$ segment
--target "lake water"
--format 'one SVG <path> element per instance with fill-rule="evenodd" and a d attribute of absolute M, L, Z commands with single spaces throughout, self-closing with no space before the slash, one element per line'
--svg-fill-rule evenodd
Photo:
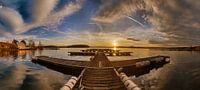
<path fill-rule="evenodd" d="M 72 56 L 68 56 L 68 51 L 78 51 L 82 49 L 62 49 L 60 50 L 54 50 L 32 51 L 22 51 L 16 52 L 0 51 L 0 90 L 59 90 L 67 81 L 71 76 L 69 75 L 65 75 L 61 73 L 54 71 L 40 65 L 31 62 L 31 56 L 46 55 L 59 58 L 82 60 L 89 60 L 90 57 Z M 158 69 L 153 69 L 147 74 L 142 75 L 138 77 L 132 76 L 130 77 L 144 90 L 199 90 L 200 86 L 200 52 L 177 51 L 161 51 L 157 50 L 139 49 L 119 49 L 125 51 L 129 51 L 133 52 L 132 56 L 116 57 L 109 57 L 110 61 L 119 60 L 125 60 L 129 59 L 145 57 L 157 55 L 166 55 L 171 57 L 171 62 Z"/>

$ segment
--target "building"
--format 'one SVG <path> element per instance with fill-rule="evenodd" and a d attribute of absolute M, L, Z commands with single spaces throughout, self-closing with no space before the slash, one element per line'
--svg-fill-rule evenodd
<path fill-rule="evenodd" d="M 13 49 L 26 50 L 34 50 L 38 48 L 35 46 L 35 42 L 32 40 L 28 41 L 28 44 L 25 40 L 21 40 L 19 43 L 19 41 L 14 39 L 12 42 L 13 43 L 5 42 L 0 42 L 0 49 Z"/>
<path fill-rule="evenodd" d="M 17 44 L 19 50 L 20 48 L 21 50 L 24 49 L 28 49 L 27 45 L 26 44 L 25 40 L 22 40 L 21 42 Z"/>
<path fill-rule="evenodd" d="M 16 45 L 17 46 L 19 42 L 18 41 L 14 39 L 12 42 L 12 44 Z"/>

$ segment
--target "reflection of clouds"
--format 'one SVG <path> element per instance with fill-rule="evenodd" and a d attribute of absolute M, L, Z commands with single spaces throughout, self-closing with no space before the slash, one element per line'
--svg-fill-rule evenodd
<path fill-rule="evenodd" d="M 25 90 L 30 89 L 30 88 L 34 90 L 59 90 L 62 85 L 64 85 L 64 84 L 67 80 L 65 75 L 52 71 L 48 70 L 44 69 L 46 70 L 38 70 L 30 71 L 26 77 L 24 81 L 24 83 L 21 88 Z"/>
<path fill-rule="evenodd" d="M 1 61 L 0 64 L 0 90 L 19 90 L 17 89 L 24 90 L 31 90 L 29 89 L 36 90 L 57 90 L 64 85 L 69 77 L 66 76 L 60 73 L 46 69 L 47 68 L 42 69 L 41 67 L 35 66 L 34 65 L 36 64 L 29 63 L 28 65 L 24 65 L 28 63 L 20 64 L 11 64 L 5 63 L 4 65 Z"/>
<path fill-rule="evenodd" d="M 144 75 L 137 78 L 133 77 L 131 78 L 138 83 L 140 87 L 141 87 L 145 90 L 163 90 L 161 89 L 163 85 L 167 82 L 169 76 L 170 76 L 169 74 L 170 70 L 162 70 L 162 68 L 161 68 L 157 70 L 155 69 L 151 70 L 150 73 Z"/>
<path fill-rule="evenodd" d="M 8 72 L 5 74 L 9 74 L 4 76 L 6 76 L 6 77 L 0 80 L 0 90 L 6 90 L 10 89 L 14 90 L 18 89 L 23 82 L 24 79 L 26 75 L 25 76 L 26 72 L 26 66 L 22 64 L 18 64 L 18 65 L 15 66 L 17 67 L 9 67 L 11 68 L 15 68 L 10 71 L 6 71 Z M 9 72 L 11 73 L 8 73 Z"/>
<path fill-rule="evenodd" d="M 199 58 L 199 53 L 195 52 L 175 51 L 163 51 L 151 50 L 149 53 L 149 55 L 155 55 L 157 54 L 162 55 L 166 55 L 170 56 L 170 60 L 171 60 L 170 64 L 164 65 L 164 67 L 157 69 L 152 70 L 150 73 L 143 75 L 139 77 L 131 77 L 137 84 L 145 90 L 198 90 L 199 88 L 200 73 L 199 64 L 200 63 Z"/>

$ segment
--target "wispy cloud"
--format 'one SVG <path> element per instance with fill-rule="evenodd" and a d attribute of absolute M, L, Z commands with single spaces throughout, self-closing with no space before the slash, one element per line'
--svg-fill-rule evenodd
<path fill-rule="evenodd" d="M 31 29 L 32 28 L 33 28 L 41 26 L 48 26 L 50 29 L 50 27 L 54 27 L 60 24 L 64 18 L 65 17 L 66 17 L 76 12 L 76 11 L 80 10 L 81 6 L 83 2 L 84 1 L 79 1 L 77 2 L 72 2 L 65 6 L 62 10 L 58 11 L 52 11 L 47 13 L 46 11 L 46 13 L 42 13 L 41 17 L 37 17 L 37 15 L 36 13 L 36 18 L 37 18 L 36 21 L 30 24 L 29 23 L 24 25 L 24 27 L 17 31 L 15 32 L 17 33 L 21 33 L 26 32 L 26 31 Z M 54 3 L 57 3 L 55 1 L 54 1 Z M 55 5 L 57 4 L 55 4 L 53 4 Z M 40 9 L 39 7 L 38 9 Z M 45 16 L 46 15 L 48 16 Z M 40 21 L 37 21 L 38 20 Z"/>
<path fill-rule="evenodd" d="M 144 3 L 143 0 L 110 0 L 108 1 L 101 1 L 104 2 L 100 9 L 99 10 L 96 14 L 97 15 L 93 18 L 91 18 L 95 21 L 99 22 L 110 23 L 115 22 L 115 21 L 120 19 L 126 16 L 130 16 L 131 15 L 139 9 L 145 8 L 143 7 L 145 6 L 140 4 Z"/>
<path fill-rule="evenodd" d="M 79 10 L 80 10 L 81 6 L 82 6 L 83 0 L 78 0 L 75 2 L 71 2 L 68 4 L 64 6 L 65 7 L 58 11 L 55 11 L 54 9 L 57 4 L 58 0 L 41 0 L 43 1 L 38 0 L 34 0 L 32 5 L 32 22 L 28 23 L 24 23 L 24 22 L 20 14 L 16 10 L 6 7 L 1 8 L 0 11 L 0 19 L 4 24 L 5 22 L 4 27 L 6 27 L 6 30 L 3 31 L 7 31 L 7 27 L 8 28 L 12 31 L 12 33 L 16 34 L 20 34 L 26 32 L 31 29 L 34 28 L 42 26 L 46 26 L 50 27 L 54 26 L 54 27 L 58 25 L 64 18 L 74 13 Z"/>
<path fill-rule="evenodd" d="M 108 0 L 110 1 L 105 2 L 96 14 L 96 16 L 92 19 L 95 21 L 105 23 L 116 23 L 116 21 L 121 21 L 121 19 L 126 18 L 122 15 L 132 15 L 137 14 L 138 11 L 142 11 L 145 15 L 142 18 L 148 22 L 155 31 L 166 34 L 165 37 L 169 39 L 164 41 L 160 44 L 185 45 L 195 45 L 200 44 L 199 42 L 194 42 L 199 40 L 200 36 L 199 37 L 200 31 L 199 32 L 200 26 L 200 20 L 198 19 L 200 16 L 200 10 L 198 7 L 200 4 L 199 2 L 198 4 L 198 0 L 148 0 Z M 161 39 L 157 38 L 155 38 L 159 40 Z M 177 36 L 178 37 L 173 37 L 173 36 Z M 147 32 L 149 31 L 144 31 Z"/>
<path fill-rule="evenodd" d="M 17 34 L 19 35 L 30 30 L 34 28 L 46 26 L 46 27 L 51 28 L 57 29 L 57 26 L 60 25 L 65 18 L 72 15 L 72 18 L 77 21 L 81 18 L 84 18 L 86 15 L 91 19 L 84 23 L 90 23 L 82 30 L 83 25 L 79 25 L 75 26 L 76 24 L 70 25 L 73 27 L 77 27 L 81 30 L 72 30 L 74 31 L 64 30 L 68 32 L 61 32 L 58 30 L 55 32 L 62 34 L 62 37 L 54 38 L 59 43 L 69 42 L 74 43 L 92 43 L 89 41 L 98 42 L 103 42 L 107 43 L 111 42 L 116 39 L 130 44 L 134 43 L 151 44 L 176 45 L 195 45 L 199 44 L 200 32 L 200 21 L 199 19 L 200 15 L 200 11 L 199 6 L 200 4 L 198 0 L 139 0 L 100 0 L 100 2 L 92 2 L 100 6 L 97 10 L 93 11 L 89 11 L 85 10 L 86 8 L 82 9 L 85 0 L 76 0 L 66 4 L 65 6 L 60 9 L 56 9 L 59 0 L 45 0 L 41 1 L 37 0 L 33 0 L 31 8 L 28 8 L 31 13 L 30 17 L 32 21 L 28 22 L 22 19 L 22 16 L 16 8 L 4 7 L 0 9 L 0 25 L 1 35 L 8 36 L 11 34 Z M 83 16 L 81 15 L 75 15 L 73 14 L 81 13 L 85 12 Z M 62 30 L 67 29 L 69 26 L 63 26 Z M 87 9 L 88 8 L 93 8 L 93 6 L 88 5 Z M 91 17 L 85 13 L 92 13 Z M 69 23 L 77 23 L 73 21 Z M 88 2 L 91 0 L 86 0 Z"/>
<path fill-rule="evenodd" d="M 3 8 L 0 8 L 0 20 L 4 26 L 1 26 L 7 30 L 3 30 L 6 31 L 11 31 L 9 30 L 14 31 L 18 29 L 23 26 L 23 22 L 24 23 L 22 18 L 20 14 L 16 11 L 10 8 L 5 7 L 1 7 Z"/>
<path fill-rule="evenodd" d="M 58 2 L 58 0 L 41 0 L 43 1 L 39 0 L 33 0 L 33 3 L 32 6 L 33 4 L 32 9 L 32 17 L 35 22 L 39 22 L 47 17 L 50 13 L 55 7 Z"/>

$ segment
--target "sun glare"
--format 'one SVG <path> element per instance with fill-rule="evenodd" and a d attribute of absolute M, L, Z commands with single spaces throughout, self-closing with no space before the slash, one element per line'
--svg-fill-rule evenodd
<path fill-rule="evenodd" d="M 113 46 L 116 47 L 117 45 L 117 43 L 115 42 L 113 42 Z"/>
<path fill-rule="evenodd" d="M 114 45 L 113 50 L 115 50 L 116 52 L 117 48 L 116 45 L 117 47 L 117 43 L 115 42 L 113 42 L 113 47 Z"/>

